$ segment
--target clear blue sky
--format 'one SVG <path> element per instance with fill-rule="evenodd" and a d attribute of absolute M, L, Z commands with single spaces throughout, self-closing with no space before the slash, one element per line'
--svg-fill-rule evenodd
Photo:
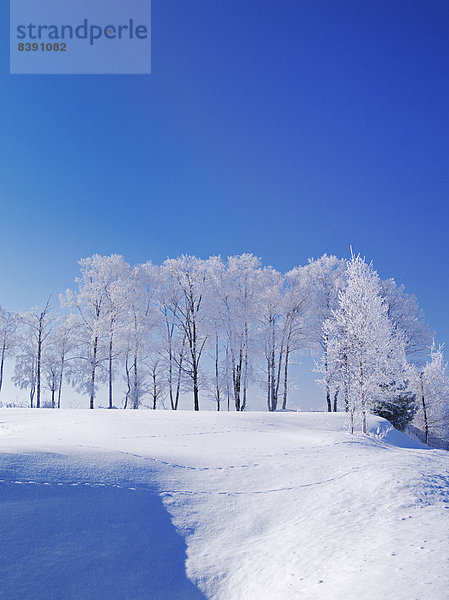
<path fill-rule="evenodd" d="M 152 76 L 9 76 L 9 19 L 7 2 L 1 2 L 0 69 L 0 305 L 23 310 L 70 286 L 77 271 L 77 258 L 95 253 L 122 253 L 129 262 L 159 261 L 185 252 L 202 256 L 252 252 L 282 271 L 325 252 L 347 257 L 350 245 L 373 261 L 382 278 L 392 276 L 416 294 L 440 340 L 449 342 L 448 196 L 449 186 L 449 4 L 445 1 L 371 1 L 152 0 Z"/>

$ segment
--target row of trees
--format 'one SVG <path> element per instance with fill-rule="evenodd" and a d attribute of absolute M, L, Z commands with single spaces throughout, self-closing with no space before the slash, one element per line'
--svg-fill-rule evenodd
<path fill-rule="evenodd" d="M 422 357 L 433 339 L 415 299 L 391 279 L 383 281 L 362 258 L 353 256 L 349 261 L 326 255 L 283 274 L 262 264 L 254 255 L 245 254 L 228 258 L 212 257 L 205 260 L 190 256 L 166 260 L 162 265 L 142 264 L 132 267 L 120 255 L 94 256 L 79 261 L 81 271 L 74 290 L 67 290 L 60 298 L 61 310 L 52 310 L 50 298 L 44 306 L 16 315 L 0 309 L 0 390 L 5 359 L 15 358 L 14 384 L 29 391 L 30 406 L 43 406 L 43 389 L 48 390 L 52 407 L 60 407 L 66 382 L 88 398 L 90 409 L 95 407 L 99 390 L 106 386 L 108 407 L 112 408 L 117 399 L 124 408 L 144 406 L 178 408 L 181 395 L 191 392 L 195 411 L 200 409 L 200 397 L 210 397 L 219 409 L 246 410 L 250 388 L 264 386 L 268 411 L 287 407 L 291 385 L 290 368 L 301 353 L 321 354 L 319 369 L 328 410 L 346 409 L 353 425 L 355 417 L 360 414 L 364 431 L 368 410 L 397 412 L 402 403 L 412 415 L 414 406 L 420 407 L 414 420 L 428 433 L 444 412 L 440 405 L 447 406 L 446 376 L 442 349 L 433 346 L 426 365 Z"/>

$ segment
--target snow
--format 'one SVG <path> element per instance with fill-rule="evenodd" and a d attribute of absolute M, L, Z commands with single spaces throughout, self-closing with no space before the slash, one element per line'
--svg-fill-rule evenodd
<path fill-rule="evenodd" d="M 0 413 L 0 599 L 109 600 L 205 600 L 316 600 L 447 600 L 449 585 L 449 461 L 447 452 L 431 449 L 395 430 L 382 418 L 369 417 L 369 435 L 348 434 L 345 414 L 309 413 L 222 413 L 202 412 L 2 409 Z"/>

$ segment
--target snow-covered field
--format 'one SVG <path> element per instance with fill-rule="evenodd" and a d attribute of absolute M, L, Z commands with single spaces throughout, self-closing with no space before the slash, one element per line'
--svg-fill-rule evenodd
<path fill-rule="evenodd" d="M 371 436 L 347 434 L 345 414 L 307 413 L 232 413 L 148 411 L 65 411 L 1 409 L 0 413 L 0 598 L 6 600 L 312 600 L 448 600 L 449 592 L 449 453 L 430 449 L 395 431 L 381 418 L 370 418 Z"/>

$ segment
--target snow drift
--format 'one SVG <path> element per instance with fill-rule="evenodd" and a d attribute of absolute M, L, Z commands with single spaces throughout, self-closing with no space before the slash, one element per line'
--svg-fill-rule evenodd
<path fill-rule="evenodd" d="M 0 415 L 0 534 L 2 538 L 0 568 L 0 599 L 99 600 L 177 600 L 342 599 L 446 600 L 449 583 L 447 567 L 449 556 L 449 465 L 447 452 L 432 450 L 392 428 L 385 419 L 371 417 L 368 436 L 347 434 L 345 414 L 307 413 L 207 413 L 151 411 L 101 411 L 1 410 Z"/>

